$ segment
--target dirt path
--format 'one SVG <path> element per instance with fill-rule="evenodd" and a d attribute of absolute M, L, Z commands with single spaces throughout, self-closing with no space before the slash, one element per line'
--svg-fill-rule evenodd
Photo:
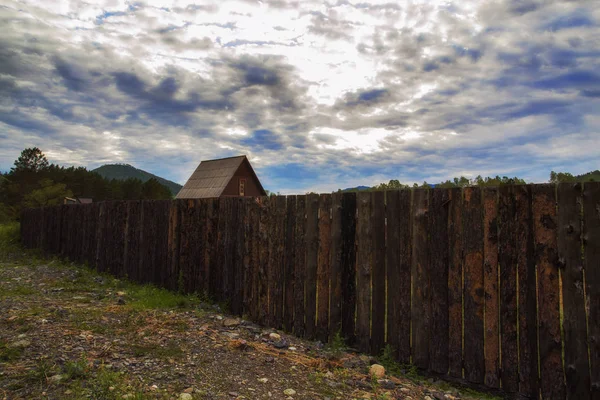
<path fill-rule="evenodd" d="M 346 353 L 339 349 L 297 339 L 223 314 L 217 306 L 191 298 L 98 275 L 88 269 L 60 262 L 33 258 L 25 253 L 0 260 L 0 399 L 304 399 L 434 399 L 481 398 L 477 395 L 463 393 L 445 384 L 417 380 L 408 376 L 393 377 L 388 375 L 379 380 L 368 377 L 371 357 Z"/>

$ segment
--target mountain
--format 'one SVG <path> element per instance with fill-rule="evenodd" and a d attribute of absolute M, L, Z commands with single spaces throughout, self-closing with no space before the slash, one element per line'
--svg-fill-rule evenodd
<path fill-rule="evenodd" d="M 358 186 L 353 188 L 348 188 L 341 190 L 344 192 L 350 192 L 361 191 L 368 190 L 371 188 L 367 186 Z"/>
<path fill-rule="evenodd" d="M 168 187 L 172 194 L 176 195 L 183 186 L 169 180 L 162 178 L 150 173 L 134 167 L 128 164 L 107 164 L 91 171 L 98 173 L 103 177 L 110 180 L 110 179 L 125 180 L 131 178 L 136 178 L 144 182 L 145 182 L 152 178 L 157 179 L 162 184 Z"/>

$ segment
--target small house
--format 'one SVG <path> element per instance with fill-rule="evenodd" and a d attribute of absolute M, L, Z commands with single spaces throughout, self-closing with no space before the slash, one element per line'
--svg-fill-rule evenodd
<path fill-rule="evenodd" d="M 176 196 L 177 199 L 191 199 L 247 196 L 252 197 L 265 196 L 266 193 L 262 186 L 247 157 L 241 156 L 212 160 L 202 161 Z"/>

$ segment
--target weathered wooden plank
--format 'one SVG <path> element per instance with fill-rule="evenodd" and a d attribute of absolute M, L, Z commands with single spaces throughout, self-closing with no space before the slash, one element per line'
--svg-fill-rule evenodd
<path fill-rule="evenodd" d="M 332 194 L 331 201 L 331 233 L 330 256 L 330 288 L 329 343 L 333 341 L 336 335 L 341 335 L 342 321 L 342 250 L 342 194 L 339 192 Z"/>
<path fill-rule="evenodd" d="M 97 238 L 95 255 L 95 266 L 97 271 L 101 272 L 105 271 L 106 239 L 106 227 L 108 223 L 108 220 L 106 216 L 107 202 L 101 202 L 99 208 L 98 214 L 97 233 Z M 60 213 L 57 213 L 55 223 L 59 221 Z M 59 209 L 58 206 L 56 211 L 60 211 L 60 207 Z M 61 225 L 57 224 L 57 228 Z M 60 233 L 56 236 L 60 237 Z"/>
<path fill-rule="evenodd" d="M 190 261 L 192 265 L 191 271 L 193 284 L 189 286 L 191 291 L 201 294 L 205 292 L 206 273 L 205 264 L 205 246 L 206 208 L 206 202 L 201 199 L 193 200 L 193 206 L 194 212 L 190 229 L 192 232 L 192 239 L 190 255 Z"/>
<path fill-rule="evenodd" d="M 484 346 L 484 293 L 483 254 L 483 223 L 481 189 L 477 187 L 470 187 L 464 189 L 463 214 L 464 283 L 465 290 L 464 297 L 464 341 L 469 344 L 464 349 L 464 361 L 465 379 L 475 383 L 482 383 L 485 375 Z"/>
<path fill-rule="evenodd" d="M 448 353 L 449 316 L 448 301 L 448 278 L 449 256 L 448 218 L 449 212 L 450 194 L 448 189 L 434 189 L 429 192 L 430 197 L 429 224 L 430 271 L 431 293 L 431 325 L 432 339 L 430 349 L 430 361 L 429 370 L 441 374 L 446 374 L 449 368 Z"/>
<path fill-rule="evenodd" d="M 206 199 L 207 214 L 206 217 L 206 239 L 205 257 L 207 280 L 207 291 L 210 297 L 216 298 L 218 283 L 219 263 L 217 245 L 218 241 L 219 209 L 219 204 L 218 199 Z"/>
<path fill-rule="evenodd" d="M 250 221 L 249 238 L 251 248 L 250 269 L 250 274 L 252 282 L 250 308 L 250 314 L 253 320 L 258 321 L 259 317 L 259 279 L 260 257 L 260 210 L 259 199 L 254 199 L 249 206 L 249 217 Z"/>
<path fill-rule="evenodd" d="M 355 343 L 355 320 L 356 298 L 356 222 L 357 204 L 356 193 L 343 193 L 341 200 L 341 274 L 341 297 L 342 295 L 341 323 L 342 335 L 347 344 L 351 345 Z"/>
<path fill-rule="evenodd" d="M 282 329 L 283 323 L 283 317 L 284 295 L 283 289 L 284 277 L 285 255 L 284 250 L 286 207 L 286 196 L 276 196 L 275 220 L 273 240 L 273 264 L 271 268 L 273 280 L 272 290 L 270 297 L 273 322 L 272 326 L 278 329 Z"/>
<path fill-rule="evenodd" d="M 392 348 L 400 363 L 407 365 L 410 361 L 410 304 L 411 296 L 410 292 L 411 262 L 411 226 L 410 222 L 411 206 L 411 193 L 409 189 L 400 191 L 390 191 L 386 192 L 387 243 L 386 248 L 386 267 L 388 291 L 387 298 L 387 342 Z"/>
<path fill-rule="evenodd" d="M 300 337 L 304 337 L 305 329 L 305 302 L 306 256 L 306 244 L 305 240 L 306 218 L 306 195 L 299 195 L 296 199 L 296 220 L 295 243 L 295 264 L 294 269 L 295 273 L 294 292 L 294 333 Z"/>
<path fill-rule="evenodd" d="M 371 270 L 372 254 L 371 204 L 372 198 L 370 192 L 359 192 L 357 195 L 357 202 L 358 212 L 356 233 L 357 247 L 357 287 L 356 336 L 358 348 L 361 352 L 370 352 L 371 348 L 370 342 L 371 300 L 371 282 L 372 274 Z"/>
<path fill-rule="evenodd" d="M 243 274 L 243 311 L 250 319 L 254 319 L 253 308 L 253 295 L 254 283 L 252 269 L 253 271 L 253 265 L 252 261 L 253 255 L 253 247 L 252 249 L 253 237 L 254 222 L 252 219 L 252 209 L 253 199 L 244 199 L 243 206 L 244 210 L 243 215 L 243 226 L 241 227 L 244 231 L 244 235 Z"/>
<path fill-rule="evenodd" d="M 386 250 L 385 245 L 385 220 L 386 216 L 385 203 L 385 192 L 381 191 L 372 192 L 371 216 L 372 238 L 372 295 L 371 318 L 371 354 L 375 355 L 379 355 L 385 344 L 385 329 L 386 323 L 385 319 L 386 307 L 386 273 L 385 254 Z"/>
<path fill-rule="evenodd" d="M 575 398 L 584 400 L 590 398 L 590 376 L 588 358 L 583 272 L 582 248 L 581 237 L 581 226 L 582 188 L 580 183 L 565 183 L 558 186 L 558 244 L 559 258 L 564 266 L 562 277 L 562 286 L 564 314 L 563 322 L 564 336 L 564 359 L 567 394 L 568 398 Z"/>
<path fill-rule="evenodd" d="M 518 391 L 518 372 L 517 313 L 517 259 L 515 238 L 516 222 L 516 215 L 515 196 L 512 186 L 502 186 L 499 190 L 499 218 L 500 222 L 499 237 L 500 290 L 501 297 L 500 302 L 501 349 L 502 371 L 501 381 L 503 390 L 513 393 Z"/>
<path fill-rule="evenodd" d="M 484 243 L 484 279 L 485 301 L 485 328 L 484 333 L 485 373 L 484 384 L 489 387 L 495 388 L 499 388 L 500 384 L 500 342 L 499 321 L 500 315 L 499 306 L 498 259 L 498 189 L 495 187 L 483 188 L 483 197 L 484 219 L 483 225 L 484 233 L 483 239 Z"/>
<path fill-rule="evenodd" d="M 180 252 L 181 230 L 180 226 L 182 218 L 181 208 L 184 208 L 184 200 L 173 200 L 169 211 L 168 234 L 167 245 L 168 251 L 167 280 L 162 284 L 173 291 L 178 289 L 180 269 Z"/>
<path fill-rule="evenodd" d="M 534 235 L 535 257 L 538 271 L 539 346 L 541 395 L 543 399 L 565 399 L 565 388 L 563 371 L 560 317 L 560 307 L 559 264 L 557 246 L 557 216 L 555 194 L 555 185 L 548 184 L 546 185 L 535 185 L 532 190 L 533 194 L 532 208 L 534 227 Z"/>
<path fill-rule="evenodd" d="M 219 220 L 218 218 L 217 250 L 212 272 L 214 273 L 215 280 L 214 293 L 217 300 L 226 303 L 228 299 L 226 295 L 227 279 L 231 261 L 231 254 L 228 250 L 229 238 L 229 229 L 231 216 L 230 198 L 219 198 L 217 201 L 219 205 L 218 212 Z"/>
<path fill-rule="evenodd" d="M 533 229 L 531 215 L 531 185 L 519 185 L 514 187 L 515 197 L 516 228 L 515 235 L 518 275 L 518 287 L 519 295 L 518 299 L 519 323 L 519 393 L 535 398 L 539 394 L 538 371 L 537 325 L 536 280 L 536 270 L 533 243 Z"/>
<path fill-rule="evenodd" d="M 232 274 L 232 291 L 230 305 L 231 303 L 231 311 L 236 315 L 241 316 L 243 312 L 243 286 L 244 282 L 243 278 L 244 252 L 244 242 L 245 238 L 244 221 L 245 210 L 243 198 L 234 198 L 234 212 L 235 216 L 234 220 L 232 238 L 233 242 L 232 245 L 233 261 L 232 265 L 233 269 Z"/>
<path fill-rule="evenodd" d="M 429 209 L 427 189 L 415 189 L 412 212 L 413 228 L 413 246 L 412 263 L 413 293 L 411 310 L 412 326 L 413 363 L 420 368 L 425 369 L 429 368 L 430 349 L 431 310 L 430 303 L 430 282 L 428 238 L 428 221 Z"/>
<path fill-rule="evenodd" d="M 138 270 L 140 251 L 139 247 L 140 229 L 140 201 L 127 201 L 127 208 L 126 235 L 125 244 L 124 269 L 128 278 L 134 281 L 139 281 Z"/>
<path fill-rule="evenodd" d="M 330 194 L 321 194 L 319 197 L 319 225 L 318 229 L 319 239 L 318 255 L 317 278 L 317 338 L 322 342 L 327 343 L 329 336 L 329 305 L 330 263 L 331 229 L 330 211 L 332 200 Z"/>
<path fill-rule="evenodd" d="M 284 329 L 288 332 L 293 332 L 294 310 L 295 292 L 294 294 L 295 282 L 295 246 L 296 216 L 296 195 L 287 196 L 286 210 L 284 252 L 285 256 L 284 283 Z"/>
<path fill-rule="evenodd" d="M 584 251 L 585 266 L 586 290 L 589 314 L 588 316 L 589 328 L 589 349 L 591 365 L 591 399 L 600 398 L 600 183 L 596 182 L 587 182 L 584 184 L 583 201 L 584 228 L 583 237 L 585 246 Z"/>
<path fill-rule="evenodd" d="M 306 201 L 306 229 L 305 233 L 306 251 L 305 300 L 305 337 L 313 340 L 316 336 L 316 325 L 317 287 L 318 255 L 319 239 L 318 228 L 318 219 L 319 197 L 317 194 L 308 194 Z"/>
<path fill-rule="evenodd" d="M 258 280 L 259 288 L 258 294 L 259 296 L 259 310 L 258 321 L 263 324 L 267 323 L 269 302 L 268 303 L 269 289 L 268 283 L 269 243 L 269 226 L 270 216 L 269 207 L 271 200 L 268 196 L 261 198 L 260 221 L 259 227 L 260 233 L 259 258 Z"/>

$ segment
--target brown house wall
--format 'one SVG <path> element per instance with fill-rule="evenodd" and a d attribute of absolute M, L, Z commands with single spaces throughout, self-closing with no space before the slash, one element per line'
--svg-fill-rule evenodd
<path fill-rule="evenodd" d="M 246 178 L 245 196 L 254 197 L 262 196 L 264 195 L 261 191 L 259 185 L 251 171 L 249 164 L 247 162 L 243 162 L 238 169 L 231 180 L 226 187 L 223 192 L 221 196 L 239 196 L 239 178 Z"/>

